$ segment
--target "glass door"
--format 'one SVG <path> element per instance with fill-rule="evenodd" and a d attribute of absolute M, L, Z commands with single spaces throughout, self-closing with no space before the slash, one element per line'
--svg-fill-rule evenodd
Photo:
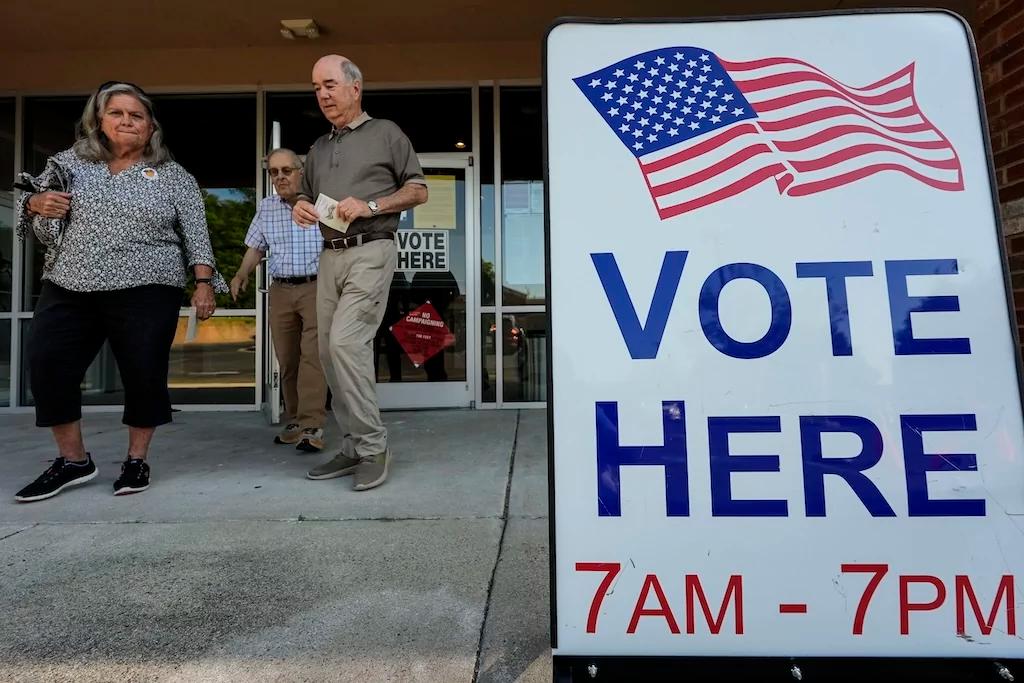
<path fill-rule="evenodd" d="M 419 156 L 428 183 L 429 197 L 427 204 L 401 214 L 398 234 L 399 260 L 393 280 L 385 317 L 373 343 L 379 402 L 382 409 L 469 407 L 473 402 L 478 347 L 475 309 L 473 255 L 475 251 L 474 199 L 475 185 L 470 155 L 444 154 Z M 256 271 L 263 344 L 262 409 L 269 423 L 280 422 L 281 404 L 279 368 L 266 316 L 268 278 L 263 263 Z"/>
<path fill-rule="evenodd" d="M 382 409 L 442 407 L 468 407 L 473 403 L 477 356 L 476 302 L 473 257 L 475 250 L 475 186 L 471 156 L 467 154 L 440 154 L 419 156 L 429 187 L 428 203 L 402 213 L 398 234 L 399 257 L 385 316 L 374 343 L 374 353 L 379 401 Z"/>

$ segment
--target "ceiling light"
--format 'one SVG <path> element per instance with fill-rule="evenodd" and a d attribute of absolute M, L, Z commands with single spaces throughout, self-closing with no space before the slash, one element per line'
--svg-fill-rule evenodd
<path fill-rule="evenodd" d="M 455 143 L 455 148 L 460 150 L 465 148 L 466 144 L 462 141 L 460 140 Z"/>
<path fill-rule="evenodd" d="M 320 30 L 314 19 L 291 19 L 281 20 L 281 27 L 280 31 L 283 38 L 294 39 L 298 37 L 303 37 L 311 39 L 319 38 Z"/>

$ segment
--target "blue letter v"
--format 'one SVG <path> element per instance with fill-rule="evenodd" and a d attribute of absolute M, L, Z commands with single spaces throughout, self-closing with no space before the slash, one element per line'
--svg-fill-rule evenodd
<path fill-rule="evenodd" d="M 645 325 L 641 327 L 639 319 L 613 254 L 609 253 L 592 253 L 591 257 L 630 355 L 634 359 L 654 359 L 657 355 L 688 253 L 684 251 L 668 251 L 665 255 Z"/>

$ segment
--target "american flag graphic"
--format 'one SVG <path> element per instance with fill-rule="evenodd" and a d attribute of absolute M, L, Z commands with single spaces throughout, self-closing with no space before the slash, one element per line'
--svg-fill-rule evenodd
<path fill-rule="evenodd" d="M 661 220 L 688 212 L 736 195 L 771 178 L 782 195 L 801 196 L 829 190 L 884 171 L 896 171 L 940 190 L 957 191 L 964 189 L 961 163 L 950 141 L 924 116 L 915 99 L 913 63 L 865 87 L 849 87 L 807 62 L 783 56 L 733 63 L 697 47 L 670 47 L 638 54 L 573 80 L 622 143 L 636 156 Z"/>

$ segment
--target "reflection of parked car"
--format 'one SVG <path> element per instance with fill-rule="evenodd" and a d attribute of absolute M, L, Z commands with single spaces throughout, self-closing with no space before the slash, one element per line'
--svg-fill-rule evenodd
<path fill-rule="evenodd" d="M 498 360 L 505 383 L 504 395 L 506 400 L 514 400 L 510 397 L 521 396 L 527 377 L 530 354 L 527 330 L 517 322 L 514 315 L 502 316 L 502 358 Z M 485 339 L 485 354 L 493 359 L 496 350 L 496 325 L 492 324 L 488 330 Z"/>
<path fill-rule="evenodd" d="M 509 355 L 526 352 L 526 333 L 525 329 L 515 323 L 515 316 L 503 316 L 502 320 L 503 326 L 503 355 Z M 495 346 L 495 338 L 496 324 L 492 323 L 488 332 L 487 343 L 488 350 L 494 350 Z"/>

